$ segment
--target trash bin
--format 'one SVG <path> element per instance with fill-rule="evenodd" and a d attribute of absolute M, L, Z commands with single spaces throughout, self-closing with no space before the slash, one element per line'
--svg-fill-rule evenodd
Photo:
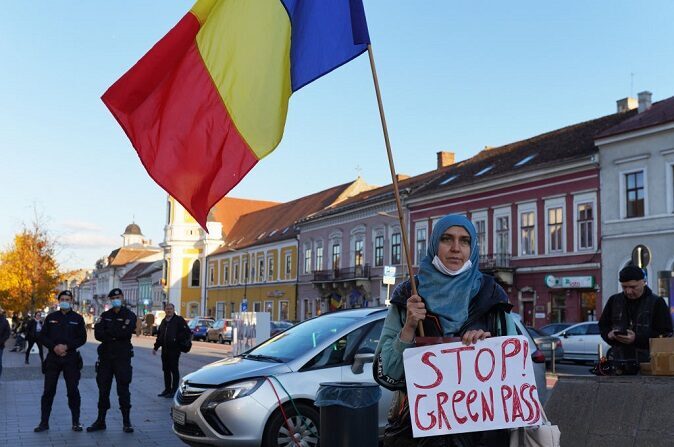
<path fill-rule="evenodd" d="M 374 383 L 350 382 L 329 382 L 321 383 L 316 398 L 315 405 L 320 408 L 320 447 L 378 447 L 378 402 L 381 397 L 381 390 L 378 384 Z"/>

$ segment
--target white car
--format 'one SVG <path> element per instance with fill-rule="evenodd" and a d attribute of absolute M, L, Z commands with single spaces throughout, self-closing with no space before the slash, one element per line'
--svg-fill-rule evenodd
<path fill-rule="evenodd" d="M 362 308 L 328 313 L 302 322 L 282 332 L 243 354 L 207 365 L 184 377 L 174 398 L 172 413 L 174 433 L 189 445 L 208 445 L 264 447 L 294 447 L 299 444 L 306 447 L 319 446 L 320 411 L 314 404 L 320 384 L 324 382 L 373 382 L 372 363 L 387 312 L 386 308 Z M 544 355 L 536 349 L 531 355 L 540 397 L 543 402 L 546 394 Z M 378 413 L 380 439 L 383 434 L 393 393 L 383 387 Z M 527 336 L 531 347 L 536 345 L 522 324 L 516 319 L 518 332 Z M 287 425 L 280 409 L 280 401 L 288 419 Z"/>
<path fill-rule="evenodd" d="M 610 347 L 601 337 L 599 327 L 597 321 L 589 321 L 575 324 L 552 335 L 558 337 L 562 340 L 564 348 L 564 360 L 572 360 L 576 362 L 581 362 L 598 360 L 599 348 L 601 346 L 602 355 L 606 355 L 606 353 Z"/>

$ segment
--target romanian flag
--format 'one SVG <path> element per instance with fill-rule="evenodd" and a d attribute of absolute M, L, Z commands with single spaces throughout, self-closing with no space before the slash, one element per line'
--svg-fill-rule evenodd
<path fill-rule="evenodd" d="M 246 175 L 258 161 L 273 151 L 281 141 L 290 97 L 292 93 L 366 51 L 369 37 L 361 0 L 199 0 L 174 28 L 126 73 L 105 92 L 102 99 L 123 128 L 151 177 L 183 206 L 205 229 L 209 210 Z"/>

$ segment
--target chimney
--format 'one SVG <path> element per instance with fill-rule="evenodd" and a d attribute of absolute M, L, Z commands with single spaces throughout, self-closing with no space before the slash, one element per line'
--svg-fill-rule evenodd
<path fill-rule="evenodd" d="M 652 93 L 648 91 L 645 91 L 638 93 L 638 113 L 644 112 L 650 109 L 652 105 Z"/>
<path fill-rule="evenodd" d="M 437 170 L 451 165 L 455 163 L 455 152 L 438 151 L 437 154 Z"/>
<path fill-rule="evenodd" d="M 631 97 L 627 97 L 616 101 L 617 105 L 617 113 L 620 113 L 628 111 L 637 108 L 638 104 L 636 99 Z"/>

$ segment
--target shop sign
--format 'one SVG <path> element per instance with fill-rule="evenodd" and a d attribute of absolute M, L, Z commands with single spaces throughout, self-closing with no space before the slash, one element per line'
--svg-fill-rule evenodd
<path fill-rule="evenodd" d="M 593 276 L 578 276 L 560 277 L 556 277 L 552 275 L 546 275 L 545 280 L 546 285 L 550 288 L 595 288 L 595 283 Z"/>

